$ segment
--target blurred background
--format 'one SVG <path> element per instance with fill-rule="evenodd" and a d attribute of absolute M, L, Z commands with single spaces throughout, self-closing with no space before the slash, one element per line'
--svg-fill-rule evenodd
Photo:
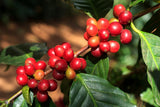
<path fill-rule="evenodd" d="M 46 43 L 49 48 L 53 47 L 58 44 L 60 44 L 63 42 L 69 42 L 71 45 L 74 51 L 75 51 L 86 45 L 87 43 L 83 38 L 83 34 L 85 30 L 85 23 L 87 18 L 89 17 L 84 14 L 76 10 L 75 11 L 69 0 L 1 0 L 0 3 L 0 51 L 9 46 L 16 45 L 18 44 L 31 42 L 38 43 Z M 16 82 L 16 66 L 11 66 L 5 73 L 5 71 L 7 67 L 8 66 L 0 64 L 0 100 L 3 100 L 9 98 L 21 88 Z M 46 60 L 48 59 L 43 59 Z"/>

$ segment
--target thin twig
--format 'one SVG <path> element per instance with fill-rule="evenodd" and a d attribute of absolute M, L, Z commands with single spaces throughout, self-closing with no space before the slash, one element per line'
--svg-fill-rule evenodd
<path fill-rule="evenodd" d="M 143 11 L 137 14 L 133 17 L 133 21 L 134 20 L 142 16 L 155 10 L 159 8 L 160 8 L 160 4 L 158 4 L 154 6 Z"/>
<path fill-rule="evenodd" d="M 85 46 L 79 50 L 74 54 L 74 57 L 77 57 L 84 52 L 90 47 L 88 46 L 89 45 Z"/>

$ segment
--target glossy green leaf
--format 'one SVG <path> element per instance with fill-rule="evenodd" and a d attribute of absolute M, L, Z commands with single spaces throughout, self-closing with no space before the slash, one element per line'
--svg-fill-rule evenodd
<path fill-rule="evenodd" d="M 109 19 L 114 17 L 113 12 L 113 7 L 118 4 L 122 4 L 127 8 L 128 8 L 131 1 L 132 0 L 114 0 L 114 3 L 112 8 L 105 16 L 106 19 Z"/>
<path fill-rule="evenodd" d="M 13 107 L 30 107 L 27 103 L 22 94 L 18 97 L 17 97 L 13 103 Z M 33 103 L 34 96 L 32 92 L 30 92 L 31 103 Z"/>
<path fill-rule="evenodd" d="M 158 105 L 156 105 L 154 101 L 154 97 L 151 89 L 149 88 L 147 88 L 147 90 L 140 94 L 141 100 L 150 104 L 154 106 L 154 107 L 158 107 Z"/>
<path fill-rule="evenodd" d="M 155 103 L 160 106 L 160 95 L 158 87 L 159 89 L 160 87 L 160 83 L 159 85 L 160 80 L 159 75 L 160 77 L 160 72 L 159 71 L 155 71 L 153 72 L 147 71 L 147 73 L 148 81 L 151 86 L 154 99 Z"/>
<path fill-rule="evenodd" d="M 111 85 L 107 80 L 94 75 L 86 74 L 80 73 L 82 74 L 78 74 L 74 82 L 73 83 L 71 88 L 69 98 L 70 96 L 70 102 L 69 107 L 135 107 L 137 106 L 131 103 L 130 102 L 126 94 L 118 88 Z"/>
<path fill-rule="evenodd" d="M 22 44 L 14 46 L 10 46 L 10 47 L 4 49 L 1 53 L 0 58 L 0 62 L 1 64 L 14 65 L 18 66 L 20 65 L 24 65 L 24 62 L 26 58 L 30 57 L 34 57 L 35 59 L 39 59 L 47 52 L 47 48 L 46 44 L 42 43 L 25 43 L 27 44 Z"/>
<path fill-rule="evenodd" d="M 98 19 L 105 16 L 110 9 L 111 9 L 113 4 L 113 0 L 96 0 L 98 1 L 94 0 L 72 0 L 73 3 L 75 7 L 76 8 L 85 12 L 90 13 L 91 16 L 97 19 Z"/>
<path fill-rule="evenodd" d="M 144 32 L 139 30 L 135 27 L 133 23 L 131 25 L 134 31 L 138 33 L 140 37 L 141 41 L 141 46 L 143 59 L 145 63 L 146 64 L 149 71 L 160 70 L 160 37 L 157 36 L 150 33 Z"/>
<path fill-rule="evenodd" d="M 109 70 L 109 58 L 107 57 L 108 58 L 101 59 L 96 63 L 91 73 L 91 74 L 96 75 L 105 79 L 107 79 Z"/>
<path fill-rule="evenodd" d="M 25 86 L 23 86 L 22 91 L 23 96 L 26 101 L 29 105 L 33 105 L 32 104 L 30 96 L 29 86 L 27 85 Z"/>
<path fill-rule="evenodd" d="M 141 2 L 144 2 L 146 0 L 135 0 L 131 2 L 129 6 L 130 7 L 134 6 Z"/>

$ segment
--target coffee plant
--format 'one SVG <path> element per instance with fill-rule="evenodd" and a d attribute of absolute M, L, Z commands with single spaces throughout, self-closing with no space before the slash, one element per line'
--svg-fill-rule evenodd
<path fill-rule="evenodd" d="M 86 30 L 83 36 L 86 41 L 86 46 L 80 49 L 76 52 L 71 48 L 72 46 L 66 41 L 49 49 L 47 48 L 46 44 L 40 43 L 27 43 L 9 47 L 1 51 L 0 60 L 1 64 L 13 65 L 17 66 L 15 73 L 17 74 L 16 81 L 22 88 L 21 90 L 5 101 L 0 101 L 0 107 L 6 107 L 10 106 L 17 107 L 41 107 L 45 106 L 50 107 L 62 107 L 55 103 L 54 103 L 48 95 L 48 92 L 57 90 L 58 85 L 61 85 L 61 89 L 64 93 L 66 97 L 60 102 L 69 107 L 137 107 L 147 107 L 151 106 L 160 107 L 160 53 L 160 4 L 160 0 L 96 0 L 72 0 L 70 3 L 77 9 L 86 13 L 89 17 L 86 21 Z M 49 60 L 46 62 L 40 58 L 47 53 Z M 48 79 L 46 75 L 51 75 L 53 79 Z M 58 84 L 57 81 L 62 81 L 62 84 Z"/>

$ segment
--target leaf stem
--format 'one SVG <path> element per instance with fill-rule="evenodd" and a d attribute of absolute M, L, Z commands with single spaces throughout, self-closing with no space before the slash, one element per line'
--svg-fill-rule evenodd
<path fill-rule="evenodd" d="M 135 20 L 140 17 L 153 11 L 159 8 L 160 8 L 160 4 L 158 4 L 145 10 L 133 16 L 133 20 Z"/>

